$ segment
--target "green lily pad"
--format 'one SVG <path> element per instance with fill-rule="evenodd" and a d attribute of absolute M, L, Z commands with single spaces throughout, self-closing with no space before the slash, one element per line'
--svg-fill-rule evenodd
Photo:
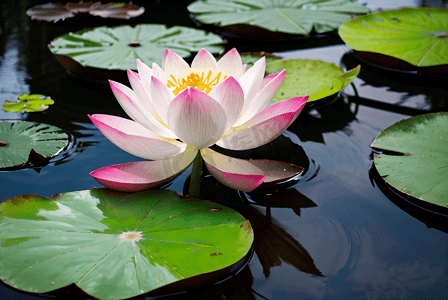
<path fill-rule="evenodd" d="M 301 96 L 310 95 L 308 102 L 318 100 L 337 93 L 346 87 L 360 72 L 360 65 L 352 69 L 345 72 L 339 67 L 334 64 L 325 62 L 320 60 L 300 59 L 293 59 L 291 60 L 282 60 L 272 61 L 266 64 L 266 72 L 269 74 L 277 73 L 285 69 L 287 70 L 285 78 L 282 84 L 270 103 L 270 105 L 286 99 Z"/>
<path fill-rule="evenodd" d="M 27 162 L 35 163 L 47 158 L 50 158 L 63 150 L 69 143 L 69 136 L 57 127 L 45 124 L 34 124 L 33 122 L 21 121 L 14 123 L 0 121 L 0 168 L 4 168 L 23 165 Z"/>
<path fill-rule="evenodd" d="M 224 49 L 221 38 L 217 35 L 196 29 L 178 26 L 168 28 L 164 25 L 152 24 L 141 24 L 134 27 L 128 25 L 111 28 L 105 27 L 100 27 L 63 35 L 53 40 L 49 46 L 50 51 L 56 56 L 61 55 L 72 59 L 84 67 L 91 67 L 112 70 L 124 70 L 128 69 L 137 70 L 136 58 L 151 66 L 153 62 L 160 65 L 165 49 L 169 49 L 183 57 L 188 57 L 204 48 L 213 53 L 222 53 Z"/>
<path fill-rule="evenodd" d="M 6 100 L 2 108 L 4 111 L 27 112 L 38 112 L 43 111 L 49 108 L 48 104 L 49 105 L 53 105 L 54 101 L 48 97 L 40 94 L 33 94 L 31 95 L 25 94 L 18 97 L 18 100 L 12 101 Z"/>
<path fill-rule="evenodd" d="M 436 7 L 438 8 L 404 8 L 397 10 L 388 10 L 356 18 L 342 25 L 339 30 L 339 34 L 343 41 L 352 48 L 359 51 L 365 51 L 383 54 L 403 60 L 415 66 L 421 67 L 448 64 L 448 8 Z"/>
<path fill-rule="evenodd" d="M 305 0 L 301 1 L 293 0 L 272 1 L 262 0 L 197 0 L 187 7 L 190 12 L 194 14 L 196 19 L 203 23 L 224 26 L 239 24 L 245 24 L 263 28 L 275 32 L 280 32 L 305 35 L 310 33 L 313 28 L 319 33 L 328 32 L 336 29 L 342 24 L 350 19 L 350 15 L 370 13 L 369 9 L 351 0 Z"/>
<path fill-rule="evenodd" d="M 417 116 L 397 122 L 380 133 L 370 146 L 385 151 L 380 155 L 375 155 L 374 160 L 375 167 L 384 180 L 399 191 L 412 197 L 421 202 L 427 202 L 448 209 L 448 126 L 448 113 L 432 113 Z"/>
<path fill-rule="evenodd" d="M 13 287 L 30 292 L 41 293 L 52 291 L 73 283 L 92 296 L 101 299 L 121 299 L 136 296 L 169 284 L 201 274 L 215 271 L 235 264 L 247 254 L 253 242 L 253 233 L 250 223 L 237 212 L 225 206 L 207 201 L 181 197 L 175 191 L 153 190 L 136 193 L 119 193 L 104 188 L 55 195 L 52 199 L 35 195 L 22 195 L 9 199 L 0 205 L 0 279 Z"/>

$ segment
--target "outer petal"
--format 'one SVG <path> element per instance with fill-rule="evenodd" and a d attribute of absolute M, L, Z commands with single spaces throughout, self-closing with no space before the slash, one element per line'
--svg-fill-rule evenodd
<path fill-rule="evenodd" d="M 115 190 L 129 192 L 135 192 L 158 187 L 168 182 L 178 175 L 190 165 L 196 156 L 197 150 L 191 148 L 187 148 L 186 151 L 173 158 L 169 159 L 154 161 L 146 161 L 126 163 L 101 168 L 90 173 L 98 182 L 104 186 Z"/>
<path fill-rule="evenodd" d="M 152 102 L 144 86 L 141 81 L 140 76 L 136 73 L 129 69 L 128 68 L 127 73 L 128 77 L 133 90 L 137 96 L 137 99 L 134 99 L 134 101 L 141 105 L 148 112 L 153 115 L 154 115 L 155 111 L 154 106 L 153 108 Z"/>
<path fill-rule="evenodd" d="M 171 130 L 164 126 L 149 112 L 144 109 L 138 102 L 138 100 L 134 101 L 137 97 L 133 91 L 127 87 L 119 83 L 113 81 L 109 81 L 110 85 L 115 96 L 121 106 L 128 115 L 135 121 L 144 126 L 153 132 L 168 138 L 178 138 Z"/>
<path fill-rule="evenodd" d="M 217 85 L 209 94 L 209 96 L 216 100 L 224 109 L 226 113 L 227 119 L 227 125 L 225 131 L 227 131 L 233 125 L 240 115 L 243 108 L 244 102 L 244 93 L 242 89 L 237 80 L 232 77 L 230 77 L 225 80 Z"/>
<path fill-rule="evenodd" d="M 168 124 L 172 130 L 182 141 L 192 147 L 199 149 L 205 148 L 213 144 L 222 137 L 225 131 L 227 120 L 226 113 L 219 103 L 205 93 L 194 88 L 189 87 L 183 91 L 172 100 L 168 108 Z"/>
<path fill-rule="evenodd" d="M 210 52 L 203 48 L 197 54 L 193 60 L 190 68 L 201 69 L 216 71 L 217 69 L 217 65 L 216 60 Z"/>
<path fill-rule="evenodd" d="M 162 61 L 162 68 L 165 73 L 172 75 L 177 78 L 178 74 L 184 69 L 189 68 L 191 67 L 186 63 L 184 59 L 177 54 L 167 49 L 166 48 Z"/>
<path fill-rule="evenodd" d="M 261 83 L 264 75 L 265 69 L 265 57 L 262 57 L 246 72 L 244 74 L 239 80 L 240 85 L 243 89 L 245 97 L 245 107 L 242 109 L 245 110 L 248 105 L 260 89 Z"/>
<path fill-rule="evenodd" d="M 234 77 L 237 81 L 242 75 L 243 71 L 241 58 L 236 48 L 233 48 L 233 49 L 227 52 L 217 63 L 218 70 L 219 72 L 223 72 L 230 76 Z"/>
<path fill-rule="evenodd" d="M 252 100 L 249 105 L 246 106 L 241 115 L 240 119 L 236 122 L 234 126 L 238 126 L 245 123 L 254 116 L 263 110 L 274 96 L 282 83 L 286 73 L 285 69 L 280 72 L 271 80 L 265 80 L 264 82 L 265 84 L 263 88 L 261 88 Z"/>
<path fill-rule="evenodd" d="M 167 112 L 169 104 L 172 100 L 174 98 L 174 94 L 168 89 L 168 87 L 159 80 L 153 76 L 151 80 L 150 93 L 151 97 L 153 101 L 153 105 L 164 122 L 167 124 Z"/>
<path fill-rule="evenodd" d="M 107 138 L 113 143 L 125 151 L 142 158 L 154 160 L 169 158 L 173 157 L 184 151 L 186 147 L 186 145 L 175 140 L 164 139 L 148 130 L 139 124 L 130 120 L 119 117 L 99 114 L 94 115 L 89 117 L 94 124 L 103 134 Z"/>
<path fill-rule="evenodd" d="M 262 184 L 266 177 L 260 169 L 249 162 L 251 161 L 229 157 L 209 149 L 201 149 L 201 154 L 206 164 L 206 166 L 211 175 L 223 184 L 233 189 L 234 189 L 246 192 L 250 192 Z"/>
<path fill-rule="evenodd" d="M 216 143 L 218 145 L 224 148 L 236 150 L 245 150 L 255 148 L 268 143 L 277 137 L 295 120 L 302 110 L 309 96 L 293 98 L 279 102 L 267 108 L 246 123 L 240 126 L 231 128 L 224 136 L 221 140 Z"/>

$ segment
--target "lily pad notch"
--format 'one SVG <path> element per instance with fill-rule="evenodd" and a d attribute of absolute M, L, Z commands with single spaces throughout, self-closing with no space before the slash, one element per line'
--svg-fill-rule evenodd
<path fill-rule="evenodd" d="M 0 169 L 18 168 L 29 167 L 47 162 L 52 158 L 60 154 L 70 146 L 73 145 L 72 136 L 55 126 L 44 124 L 36 124 L 32 122 L 24 121 L 19 121 L 15 123 L 0 121 Z"/>
<path fill-rule="evenodd" d="M 56 194 L 52 199 L 35 195 L 24 195 L 11 198 L 0 205 L 0 225 L 4 231 L 0 238 L 0 279 L 8 285 L 29 292 L 44 293 L 74 284 L 93 297 L 100 299 L 126 299 L 163 288 L 168 294 L 199 284 L 220 278 L 223 269 L 227 273 L 248 254 L 253 242 L 253 231 L 250 223 L 237 212 L 220 204 L 191 198 L 184 198 L 175 192 L 167 190 L 154 190 L 129 194 L 102 189 Z"/>
<path fill-rule="evenodd" d="M 434 211 L 448 214 L 448 187 L 446 183 L 448 179 L 448 130 L 446 124 L 448 124 L 448 112 L 421 115 L 397 122 L 380 133 L 371 144 L 373 148 L 384 152 L 374 155 L 374 165 L 380 175 L 387 184 L 416 204 Z"/>

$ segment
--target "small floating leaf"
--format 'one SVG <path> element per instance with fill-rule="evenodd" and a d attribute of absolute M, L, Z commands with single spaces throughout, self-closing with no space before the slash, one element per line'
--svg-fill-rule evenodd
<path fill-rule="evenodd" d="M 105 27 L 100 27 L 62 35 L 51 42 L 50 51 L 54 54 L 71 58 L 83 66 L 112 70 L 123 70 L 130 69 L 137 70 L 136 58 L 150 66 L 154 62 L 160 65 L 166 48 L 170 49 L 182 57 L 187 57 L 205 47 L 210 52 L 216 54 L 223 52 L 222 39 L 217 35 L 196 29 L 178 26 L 168 28 L 164 25 L 152 24 L 141 24 L 134 27 L 128 25 L 111 28 Z"/>
<path fill-rule="evenodd" d="M 14 123 L 0 121 L 0 140 L 3 144 L 0 147 L 0 168 L 12 167 L 22 165 L 28 162 L 34 163 L 39 161 L 43 158 L 49 158 L 55 155 L 68 145 L 68 135 L 62 131 L 57 127 L 45 124 L 34 124 L 33 122 L 21 121 Z"/>
<path fill-rule="evenodd" d="M 310 33 L 313 29 L 319 33 L 331 31 L 338 28 L 342 24 L 350 19 L 350 15 L 370 13 L 369 9 L 359 4 L 352 0 L 341 0 L 337 1 L 331 0 L 310 0 L 298 1 L 294 0 L 272 1 L 248 0 L 197 0 L 187 7 L 189 11 L 195 15 L 196 19 L 205 24 L 212 24 L 220 26 L 225 26 L 237 24 L 245 24 L 263 28 L 275 32 L 281 32 L 305 35 Z"/>
<path fill-rule="evenodd" d="M 345 72 L 339 67 L 334 64 L 325 62 L 320 60 L 300 59 L 292 59 L 290 60 L 282 60 L 272 61 L 266 64 L 266 72 L 269 74 L 277 73 L 285 69 L 287 70 L 285 78 L 281 86 L 272 99 L 270 104 L 295 97 L 310 95 L 308 102 L 318 100 L 337 93 L 346 87 L 360 72 L 360 66 Z"/>
<path fill-rule="evenodd" d="M 378 53 L 394 57 L 405 61 L 415 66 L 432 66 L 448 64 L 448 8 L 436 7 L 432 8 L 402 8 L 398 10 L 388 10 L 356 18 L 342 25 L 339 31 L 339 35 L 347 45 L 356 50 Z"/>
<path fill-rule="evenodd" d="M 119 193 L 104 188 L 58 194 L 53 199 L 35 195 L 24 195 L 11 198 L 0 205 L 0 225 L 2 232 L 0 239 L 0 279 L 13 287 L 30 292 L 45 293 L 74 283 L 88 294 L 99 299 L 122 299 L 136 296 L 177 281 L 231 266 L 240 260 L 248 253 L 253 241 L 253 232 L 249 222 L 237 212 L 225 206 L 207 201 L 181 197 L 175 191 L 153 190 L 136 193 Z"/>
<path fill-rule="evenodd" d="M 48 97 L 40 94 L 33 94 L 31 95 L 25 94 L 18 97 L 18 100 L 12 101 L 6 100 L 2 108 L 4 111 L 27 112 L 39 112 L 48 109 L 49 105 L 53 105 L 54 101 Z"/>
<path fill-rule="evenodd" d="M 421 115 L 400 121 L 385 129 L 376 137 L 370 147 L 385 151 L 380 155 L 373 156 L 375 167 L 386 182 L 398 190 L 415 198 L 419 201 L 428 202 L 446 208 L 448 207 L 448 113 L 434 113 Z"/>

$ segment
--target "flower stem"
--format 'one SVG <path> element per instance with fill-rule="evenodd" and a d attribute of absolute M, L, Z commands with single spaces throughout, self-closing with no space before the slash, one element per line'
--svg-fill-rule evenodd
<path fill-rule="evenodd" d="M 197 198 L 201 197 L 200 196 L 201 177 L 202 167 L 202 158 L 200 152 L 199 150 L 193 162 L 193 169 L 191 175 L 190 181 L 189 192 L 190 197 Z"/>

